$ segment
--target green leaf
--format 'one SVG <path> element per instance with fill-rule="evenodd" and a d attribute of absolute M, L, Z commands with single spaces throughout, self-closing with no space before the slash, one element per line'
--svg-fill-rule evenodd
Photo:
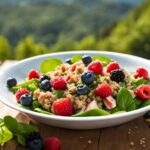
<path fill-rule="evenodd" d="M 26 137 L 24 135 L 18 134 L 17 137 L 18 143 L 24 146 L 26 146 Z"/>
<path fill-rule="evenodd" d="M 34 111 L 41 113 L 51 115 L 55 115 L 51 113 L 40 108 L 35 108 Z"/>
<path fill-rule="evenodd" d="M 5 126 L 4 125 L 1 129 L 0 127 L 0 144 L 5 143 L 9 141 L 13 138 L 13 136 L 12 132 L 8 130 L 9 129 Z"/>
<path fill-rule="evenodd" d="M 112 114 L 120 111 L 121 110 L 117 107 L 114 108 L 109 111 L 112 113 Z"/>
<path fill-rule="evenodd" d="M 33 85 L 33 84 L 38 87 L 39 85 L 39 80 L 37 79 L 31 79 L 33 80 L 26 81 L 22 83 L 17 85 L 17 86 L 12 87 L 10 90 L 14 92 L 16 92 L 18 89 L 23 88 L 28 88 L 29 85 Z"/>
<path fill-rule="evenodd" d="M 33 110 L 34 108 L 38 108 L 42 106 L 41 105 L 37 100 L 35 100 L 32 102 L 32 106 Z"/>
<path fill-rule="evenodd" d="M 4 119 L 4 123 L 7 128 L 14 134 L 18 132 L 18 125 L 17 120 L 10 116 L 5 116 Z"/>
<path fill-rule="evenodd" d="M 95 116 L 101 116 L 110 115 L 110 113 L 102 109 L 94 109 L 87 111 L 83 112 L 79 112 L 79 113 L 72 115 L 75 117 L 82 117 Z"/>
<path fill-rule="evenodd" d="M 142 103 L 142 101 L 138 98 L 136 97 L 134 100 L 137 107 L 139 107 Z"/>
<path fill-rule="evenodd" d="M 137 87 L 140 85 L 144 84 L 148 84 L 148 81 L 142 78 L 138 78 L 133 80 L 132 81 L 131 83 L 135 85 Z"/>
<path fill-rule="evenodd" d="M 57 98 L 62 98 L 64 95 L 64 91 L 62 90 L 53 90 L 53 94 L 57 96 Z"/>
<path fill-rule="evenodd" d="M 28 124 L 22 123 L 18 123 L 18 134 L 24 134 L 32 132 L 34 132 L 38 131 L 38 128 L 35 126 L 30 125 Z"/>
<path fill-rule="evenodd" d="M 135 110 L 136 109 L 135 105 L 136 106 L 131 94 L 130 93 L 126 88 L 121 88 L 117 95 L 117 104 L 120 110 L 127 111 Z"/>
<path fill-rule="evenodd" d="M 119 114 L 127 112 L 125 111 L 119 111 L 112 113 L 113 114 Z"/>
<path fill-rule="evenodd" d="M 140 107 L 145 107 L 150 105 L 150 99 L 146 100 L 145 101 L 141 103 Z"/>
<path fill-rule="evenodd" d="M 94 55 L 93 60 L 97 60 L 101 62 L 102 62 L 103 65 L 106 66 L 111 62 L 113 61 L 108 57 L 104 56 L 95 56 Z"/>
<path fill-rule="evenodd" d="M 71 62 L 74 63 L 81 60 L 82 58 L 82 56 L 80 55 L 75 55 L 71 58 Z"/>
<path fill-rule="evenodd" d="M 41 63 L 40 68 L 40 70 L 43 74 L 44 73 L 50 72 L 55 70 L 56 68 L 57 67 L 62 64 L 62 61 L 60 59 L 56 58 L 51 58 L 46 60 L 45 60 Z"/>

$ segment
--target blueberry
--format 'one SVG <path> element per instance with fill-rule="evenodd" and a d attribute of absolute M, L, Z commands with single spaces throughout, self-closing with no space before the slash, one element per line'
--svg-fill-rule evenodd
<path fill-rule="evenodd" d="M 47 80 L 43 80 L 41 83 L 41 89 L 45 90 L 46 91 L 50 91 L 52 86 L 51 87 L 51 82 L 50 81 L 46 79 Z"/>
<path fill-rule="evenodd" d="M 10 76 L 7 80 L 7 87 L 10 88 L 17 85 L 17 80 L 15 78 L 11 77 Z"/>
<path fill-rule="evenodd" d="M 150 111 L 148 112 L 144 115 L 145 120 L 146 119 L 150 119 Z"/>
<path fill-rule="evenodd" d="M 90 91 L 89 87 L 86 85 L 80 85 L 78 86 L 77 87 L 77 91 L 76 91 L 78 95 L 87 95 Z"/>
<path fill-rule="evenodd" d="M 20 101 L 21 105 L 25 106 L 29 106 L 32 102 L 32 96 L 28 94 L 25 94 L 21 96 Z"/>
<path fill-rule="evenodd" d="M 82 58 L 83 63 L 86 65 L 90 64 L 92 61 L 92 57 L 87 55 L 84 55 Z"/>
<path fill-rule="evenodd" d="M 72 64 L 71 58 L 69 58 L 65 60 L 65 63 Z"/>
<path fill-rule="evenodd" d="M 31 141 L 30 141 L 28 146 L 30 150 L 42 150 L 43 148 L 42 140 L 40 139 L 35 139 Z"/>
<path fill-rule="evenodd" d="M 93 72 L 91 71 L 87 71 L 85 72 L 81 75 L 81 79 L 83 83 L 88 85 L 92 83 L 95 79 L 95 76 Z"/>
<path fill-rule="evenodd" d="M 40 82 L 42 82 L 44 80 L 50 80 L 50 77 L 47 75 L 42 75 L 41 79 L 40 77 Z"/>

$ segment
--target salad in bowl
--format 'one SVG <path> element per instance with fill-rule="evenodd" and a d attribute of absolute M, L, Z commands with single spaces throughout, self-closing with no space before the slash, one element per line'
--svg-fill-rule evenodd
<path fill-rule="evenodd" d="M 78 55 L 73 55 L 64 61 L 58 58 L 48 58 L 42 61 L 40 65 L 39 70 L 33 68 L 26 73 L 26 77 L 22 83 L 18 83 L 16 77 L 9 77 L 6 82 L 8 89 L 14 93 L 16 99 L 16 103 L 22 108 L 45 114 L 59 116 L 81 117 L 114 115 L 115 114 L 124 113 L 145 107 L 146 106 L 150 105 L 150 93 L 149 76 L 148 69 L 143 67 L 139 67 L 134 70 L 130 71 L 122 66 L 119 62 L 106 56 L 100 55 Z"/>

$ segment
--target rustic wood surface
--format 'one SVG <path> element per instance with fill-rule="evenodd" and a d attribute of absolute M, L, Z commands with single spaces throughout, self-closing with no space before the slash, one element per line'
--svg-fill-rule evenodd
<path fill-rule="evenodd" d="M 35 121 L 30 118 L 26 115 L 10 108 L 1 103 L 0 104 L 0 117 L 2 117 L 6 115 L 10 115 L 17 118 L 17 120 L 21 121 L 22 122 L 34 124 L 38 126 L 41 134 L 43 137 L 54 136 L 60 138 L 62 143 L 62 150 L 150 150 L 150 129 L 148 125 L 145 121 L 143 117 L 141 117 L 132 121 L 122 125 L 109 128 L 90 130 L 71 130 L 54 127 L 43 124 Z M 2 148 L 1 146 L 1 149 L 8 150 L 25 150 L 25 148 L 20 147 L 17 143 L 17 142 L 13 140 L 7 144 Z M 4 69 L 5 68 L 9 65 L 13 63 L 9 61 L 6 61 L 0 68 L 0 69 Z"/>

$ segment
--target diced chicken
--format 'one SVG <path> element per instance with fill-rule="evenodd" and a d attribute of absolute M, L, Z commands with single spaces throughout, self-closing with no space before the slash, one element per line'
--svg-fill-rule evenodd
<path fill-rule="evenodd" d="M 116 107 L 116 100 L 111 96 L 107 97 L 103 100 L 103 101 L 105 105 L 108 109 L 112 109 Z"/>
<path fill-rule="evenodd" d="M 86 109 L 86 111 L 93 109 L 98 109 L 99 108 L 97 103 L 94 99 L 93 101 L 89 103 Z"/>

